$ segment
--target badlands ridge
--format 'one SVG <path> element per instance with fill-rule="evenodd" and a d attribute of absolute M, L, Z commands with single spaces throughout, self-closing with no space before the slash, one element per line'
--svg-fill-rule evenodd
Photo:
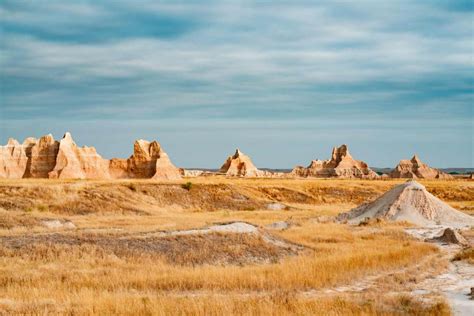
<path fill-rule="evenodd" d="M 0 146 L 0 178 L 101 179 L 149 178 L 154 179 L 179 179 L 184 176 L 189 177 L 203 175 L 222 174 L 231 177 L 286 177 L 351 178 L 370 179 L 389 178 L 434 179 L 448 179 L 452 176 L 430 167 L 422 162 L 416 155 L 410 160 L 401 160 L 394 170 L 387 175 L 380 176 L 369 167 L 367 163 L 354 159 L 349 152 L 347 145 L 334 148 L 330 159 L 326 160 L 312 160 L 308 167 L 297 166 L 289 173 L 281 173 L 259 170 L 248 156 L 237 149 L 234 155 L 228 157 L 217 173 L 204 173 L 200 170 L 185 170 L 174 166 L 166 153 L 157 141 L 136 140 L 134 144 L 133 153 L 128 159 L 104 159 L 96 151 L 95 147 L 78 147 L 69 132 L 60 140 L 55 140 L 51 134 L 36 139 L 31 137 L 26 139 L 21 143 L 14 139 L 10 138 L 6 146 Z"/>

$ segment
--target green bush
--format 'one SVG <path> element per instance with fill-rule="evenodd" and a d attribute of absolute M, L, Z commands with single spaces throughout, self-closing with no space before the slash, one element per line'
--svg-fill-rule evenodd
<path fill-rule="evenodd" d="M 181 187 L 186 190 L 189 191 L 190 191 L 193 185 L 191 182 L 187 182 L 183 184 L 182 183 Z"/>
<path fill-rule="evenodd" d="M 37 205 L 37 207 L 36 207 L 39 212 L 45 212 L 49 211 L 49 206 L 44 204 L 39 204 L 41 205 Z"/>

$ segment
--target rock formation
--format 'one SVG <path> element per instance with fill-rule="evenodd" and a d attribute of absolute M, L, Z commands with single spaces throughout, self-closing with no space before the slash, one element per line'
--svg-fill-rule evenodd
<path fill-rule="evenodd" d="M 350 155 L 347 145 L 340 145 L 342 146 L 333 148 L 332 156 L 330 160 L 313 160 L 308 167 L 298 166 L 292 170 L 291 175 L 302 177 L 322 177 L 353 178 L 374 179 L 380 177 L 372 170 L 371 170 L 365 162 L 356 160 Z"/>
<path fill-rule="evenodd" d="M 181 176 L 179 169 L 172 164 L 167 154 L 162 149 L 159 143 L 155 141 L 151 142 L 144 140 L 137 140 L 134 144 L 134 152 L 127 160 L 123 159 L 112 159 L 109 164 L 110 175 L 114 178 L 143 178 L 166 179 L 179 179 Z"/>
<path fill-rule="evenodd" d="M 37 140 L 33 138 L 28 138 L 24 141 L 23 145 L 26 151 L 26 154 L 28 158 L 28 165 L 25 171 L 25 178 L 48 178 L 48 174 L 54 169 L 59 148 L 59 142 L 54 140 L 53 135 L 49 134 Z"/>
<path fill-rule="evenodd" d="M 241 152 L 238 148 L 233 156 L 229 156 L 221 167 L 218 173 L 223 173 L 227 176 L 254 177 L 261 177 L 266 176 L 267 172 L 257 169 L 251 160 L 250 157 Z"/>
<path fill-rule="evenodd" d="M 346 213 L 342 213 L 338 216 L 338 220 L 356 224 L 368 219 L 377 218 L 389 220 L 407 221 L 417 225 L 425 226 L 438 225 L 442 225 L 454 227 L 474 226 L 474 217 L 461 212 L 453 208 L 428 192 L 424 186 L 413 180 L 410 180 L 393 188 L 372 202 L 367 204 L 362 205 Z"/>
<path fill-rule="evenodd" d="M 442 233 L 440 235 L 433 238 L 428 241 L 432 241 L 450 244 L 457 244 L 465 246 L 469 246 L 469 243 L 460 233 L 455 230 L 448 227 L 448 228 L 444 229 Z"/>
<path fill-rule="evenodd" d="M 107 160 L 102 158 L 93 147 L 78 147 L 73 140 L 69 132 L 59 141 L 55 141 L 52 135 L 46 135 L 37 140 L 33 138 L 27 138 L 22 145 L 14 139 L 10 139 L 6 146 L 0 146 L 0 178 L 52 178 L 77 179 L 137 178 L 176 179 L 181 177 L 178 169 L 171 162 L 167 154 L 163 151 L 158 142 L 150 142 L 139 140 L 135 142 L 133 155 L 128 159 L 117 159 Z"/>
<path fill-rule="evenodd" d="M 0 178 L 22 178 L 25 172 L 27 166 L 28 160 L 25 149 L 17 140 L 10 138 L 6 146 L 0 146 Z"/>
<path fill-rule="evenodd" d="M 98 155 L 94 147 L 78 147 L 73 140 L 70 133 L 66 133 L 59 143 L 58 152 L 56 158 L 56 163 L 53 170 L 47 174 L 49 178 L 78 179 L 105 179 L 110 178 L 108 168 L 109 162 Z"/>
<path fill-rule="evenodd" d="M 205 170 L 192 170 L 180 168 L 180 172 L 181 176 L 186 177 L 198 177 L 204 175 L 209 175 L 213 173 L 208 172 L 203 171 Z"/>
<path fill-rule="evenodd" d="M 423 179 L 452 179 L 452 176 L 437 169 L 432 168 L 427 165 L 421 161 L 417 155 L 414 155 L 411 160 L 401 160 L 395 168 L 389 175 L 392 178 L 400 178 Z"/>

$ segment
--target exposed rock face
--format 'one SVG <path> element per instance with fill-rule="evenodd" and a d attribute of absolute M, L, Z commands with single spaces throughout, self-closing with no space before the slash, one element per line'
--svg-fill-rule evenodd
<path fill-rule="evenodd" d="M 342 146 L 333 148 L 332 156 L 330 160 L 313 160 L 308 167 L 298 166 L 292 170 L 291 175 L 302 177 L 320 177 L 355 178 L 374 179 L 380 177 L 372 170 L 371 170 L 365 162 L 353 159 L 349 152 L 347 145 L 340 145 Z"/>
<path fill-rule="evenodd" d="M 126 160 L 122 159 L 112 159 L 109 165 L 110 169 L 110 173 L 113 178 L 143 178 L 166 179 L 180 179 L 181 175 L 179 169 L 172 164 L 167 154 L 162 149 L 159 143 L 155 141 L 151 142 L 144 140 L 137 140 L 134 144 L 134 152 L 130 158 Z"/>
<path fill-rule="evenodd" d="M 474 217 L 461 212 L 453 208 L 428 192 L 424 186 L 414 180 L 410 180 L 393 188 L 372 202 L 367 204 L 362 205 L 346 213 L 342 213 L 338 216 L 338 220 L 342 221 L 346 220 L 355 224 L 359 223 L 367 219 L 378 218 L 389 220 L 407 221 L 417 225 L 425 226 L 442 225 L 453 227 L 457 227 L 474 226 Z"/>
<path fill-rule="evenodd" d="M 0 178 L 22 178 L 25 172 L 27 165 L 28 160 L 25 149 L 17 140 L 10 138 L 6 146 L 0 146 Z"/>
<path fill-rule="evenodd" d="M 53 170 L 47 174 L 49 178 L 80 179 L 105 179 L 110 178 L 108 168 L 109 162 L 98 155 L 94 147 L 87 147 L 85 146 L 81 148 L 76 145 L 71 136 L 70 133 L 66 133 L 59 143 L 58 152 L 56 158 L 56 163 Z"/>
<path fill-rule="evenodd" d="M 128 160 L 126 159 L 112 158 L 109 162 L 109 173 L 112 179 L 123 179 L 130 178 L 129 174 L 128 165 Z"/>
<path fill-rule="evenodd" d="M 155 172 L 152 178 L 155 179 L 167 179 L 172 180 L 181 178 L 181 175 L 178 168 L 173 165 L 170 160 L 168 155 L 164 151 L 160 150 L 160 154 L 155 164 Z"/>
<path fill-rule="evenodd" d="M 253 177 L 261 177 L 266 175 L 266 172 L 257 169 L 251 160 L 250 157 L 241 152 L 238 148 L 233 156 L 229 156 L 220 169 L 218 173 L 223 173 L 227 176 Z"/>
<path fill-rule="evenodd" d="M 452 179 L 452 176 L 437 169 L 432 168 L 427 165 L 421 161 L 417 155 L 414 155 L 411 160 L 401 160 L 395 168 L 390 174 L 390 178 L 399 178 L 422 179 Z"/>
<path fill-rule="evenodd" d="M 181 176 L 186 177 L 197 177 L 205 174 L 205 171 L 203 170 L 191 170 L 180 168 L 180 172 Z"/>
<path fill-rule="evenodd" d="M 0 146 L 0 178 L 43 178 L 96 179 L 119 178 L 144 178 L 167 179 L 177 179 L 181 177 L 178 169 L 171 162 L 168 156 L 156 141 L 150 142 L 139 140 L 135 142 L 133 155 L 128 159 L 117 159 L 107 160 L 102 158 L 93 147 L 78 147 L 73 140 L 69 132 L 59 142 L 55 141 L 52 135 L 46 135 L 37 140 L 33 138 L 27 138 L 22 145 L 15 140 L 11 138 L 6 146 Z"/>
<path fill-rule="evenodd" d="M 54 140 L 53 136 L 50 134 L 40 138 L 38 141 L 32 138 L 29 138 L 23 143 L 28 145 L 25 148 L 28 159 L 28 165 L 24 177 L 29 178 L 48 178 L 48 174 L 53 170 L 56 164 L 56 158 L 58 153 L 59 147 L 59 142 Z"/>
<path fill-rule="evenodd" d="M 451 244 L 457 244 L 467 246 L 469 245 L 469 243 L 460 233 L 455 230 L 450 228 L 445 228 L 447 229 L 444 229 L 441 235 L 437 236 L 430 240 L 430 241 L 434 241 Z"/>

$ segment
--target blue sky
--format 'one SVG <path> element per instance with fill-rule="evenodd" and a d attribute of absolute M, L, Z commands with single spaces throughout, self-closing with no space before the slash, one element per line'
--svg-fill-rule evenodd
<path fill-rule="evenodd" d="M 410 158 L 416 151 L 425 162 L 440 167 L 473 167 L 474 46 L 473 6 L 471 1 L 272 1 L 255 3 L 250 1 L 233 2 L 193 1 L 0 1 L 0 140 L 5 144 L 9 136 L 19 139 L 51 133 L 58 138 L 70 130 L 78 145 L 93 145 L 105 157 L 129 157 L 135 138 L 157 139 L 178 166 L 217 168 L 236 147 L 249 154 L 259 167 L 290 168 L 297 164 L 307 165 L 311 159 L 328 158 L 333 146 L 346 143 L 355 157 L 367 161 L 371 166 L 392 167 L 402 158 Z"/>

